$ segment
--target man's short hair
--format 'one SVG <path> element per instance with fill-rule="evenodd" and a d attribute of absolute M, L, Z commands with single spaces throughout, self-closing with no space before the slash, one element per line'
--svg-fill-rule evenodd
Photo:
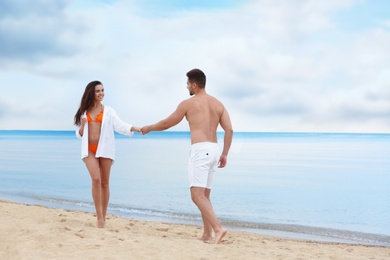
<path fill-rule="evenodd" d="M 186 73 L 189 83 L 196 83 L 199 87 L 200 88 L 204 89 L 206 84 L 206 76 L 203 71 L 202 71 L 199 69 L 193 69 Z"/>

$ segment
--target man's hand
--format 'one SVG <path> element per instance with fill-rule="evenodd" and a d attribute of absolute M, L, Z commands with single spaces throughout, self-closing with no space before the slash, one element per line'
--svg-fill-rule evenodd
<path fill-rule="evenodd" d="M 221 155 L 218 163 L 218 168 L 224 168 L 226 166 L 227 162 L 227 156 L 225 155 Z"/>
<path fill-rule="evenodd" d="M 151 131 L 151 127 L 149 126 L 145 126 L 141 128 L 142 135 L 144 135 L 150 132 Z"/>

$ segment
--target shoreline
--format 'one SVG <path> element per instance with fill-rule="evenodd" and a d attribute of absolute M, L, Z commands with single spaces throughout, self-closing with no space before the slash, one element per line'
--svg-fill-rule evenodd
<path fill-rule="evenodd" d="M 93 213 L 61 209 L 50 208 L 43 206 L 26 204 L 0 200 L 0 211 L 2 215 L 0 225 L 0 238 L 2 242 L 0 246 L 0 259 L 51 258 L 71 259 L 100 258 L 121 259 L 126 258 L 149 259 L 164 259 L 168 258 L 193 259 L 252 259 L 256 258 L 273 259 L 284 259 L 288 258 L 311 259 L 316 257 L 328 259 L 385 259 L 390 257 L 390 247 L 370 245 L 358 245 L 341 243 L 310 241 L 284 238 L 244 232 L 229 229 L 220 246 L 202 242 L 195 239 L 202 235 L 202 228 L 198 226 L 128 219 L 109 214 L 107 220 L 107 226 L 101 230 L 95 227 L 96 220 Z"/>
<path fill-rule="evenodd" d="M 309 242 L 332 243 L 337 243 L 355 245 L 369 246 L 390 247 L 390 241 L 388 236 L 377 234 L 365 233 L 354 231 L 330 229 L 326 228 L 297 225 L 275 224 L 262 224 L 247 222 L 238 222 L 220 219 L 224 227 L 230 230 L 252 234 Z M 143 215 L 139 213 L 127 214 L 123 212 L 123 208 L 110 204 L 108 214 L 126 219 L 136 219 L 140 221 L 155 222 L 193 226 L 202 226 L 200 215 L 198 219 L 191 219 L 175 218 L 173 214 L 171 217 L 163 216 Z M 43 204 L 33 199 L 29 202 L 24 199 L 7 198 L 3 197 L 0 201 L 26 205 L 35 205 L 45 207 L 51 209 L 62 209 L 68 211 L 78 211 L 88 213 L 94 213 L 94 205 L 86 203 L 81 206 L 76 206 L 69 203 L 60 203 L 67 200 L 55 199 L 42 200 Z M 83 207 L 91 206 L 87 208 Z M 307 229 L 310 231 L 305 231 Z"/>

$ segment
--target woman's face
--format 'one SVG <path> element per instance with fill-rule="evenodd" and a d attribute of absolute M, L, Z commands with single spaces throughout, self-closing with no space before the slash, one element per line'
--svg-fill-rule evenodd
<path fill-rule="evenodd" d="M 104 90 L 103 85 L 96 85 L 95 88 L 95 101 L 102 101 L 104 97 Z"/>

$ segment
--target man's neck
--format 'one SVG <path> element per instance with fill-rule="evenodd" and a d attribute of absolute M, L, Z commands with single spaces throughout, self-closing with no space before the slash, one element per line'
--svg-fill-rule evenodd
<path fill-rule="evenodd" d="M 200 89 L 198 88 L 195 94 L 195 96 L 203 95 L 207 95 L 206 91 L 204 90 L 206 89 Z"/>

